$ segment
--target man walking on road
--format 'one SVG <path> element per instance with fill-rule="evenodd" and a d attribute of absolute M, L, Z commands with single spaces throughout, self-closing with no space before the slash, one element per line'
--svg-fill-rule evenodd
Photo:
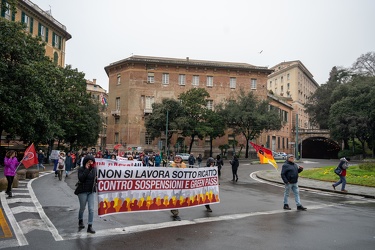
<path fill-rule="evenodd" d="M 284 204 L 283 209 L 287 210 L 291 210 L 291 209 L 288 204 L 288 199 L 290 191 L 291 188 L 293 192 L 295 197 L 295 201 L 297 206 L 297 210 L 301 210 L 302 211 L 306 210 L 306 208 L 302 206 L 302 205 L 300 201 L 298 183 L 298 173 L 299 173 L 303 171 L 303 167 L 298 165 L 294 163 L 295 159 L 293 154 L 288 154 L 287 159 L 283 165 L 282 168 L 281 173 L 281 177 L 284 183 L 285 183 L 284 200 Z"/>
<path fill-rule="evenodd" d="M 43 164 L 45 158 L 44 154 L 42 150 L 39 150 L 38 157 L 38 162 L 37 166 L 39 171 L 39 168 L 43 168 L 43 170 L 45 170 L 45 166 Z"/>

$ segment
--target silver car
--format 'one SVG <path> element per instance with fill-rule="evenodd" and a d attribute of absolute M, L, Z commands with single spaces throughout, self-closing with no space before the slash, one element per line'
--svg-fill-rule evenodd
<path fill-rule="evenodd" d="M 188 161 L 188 159 L 190 155 L 191 154 L 185 153 L 180 153 L 176 155 L 180 155 L 182 159 L 182 160 L 187 161 Z"/>

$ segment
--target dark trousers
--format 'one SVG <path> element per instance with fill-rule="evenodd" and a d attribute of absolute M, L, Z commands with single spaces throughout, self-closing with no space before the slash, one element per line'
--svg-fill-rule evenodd
<path fill-rule="evenodd" d="M 233 180 L 235 180 L 235 178 L 238 178 L 237 172 L 238 168 L 236 168 L 232 167 Z"/>
<path fill-rule="evenodd" d="M 6 176 L 7 181 L 8 183 L 6 192 L 11 192 L 12 188 L 13 180 L 14 180 L 14 176 Z"/>

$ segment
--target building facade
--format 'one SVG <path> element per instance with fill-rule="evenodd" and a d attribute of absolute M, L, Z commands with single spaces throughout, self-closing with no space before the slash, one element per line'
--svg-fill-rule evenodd
<path fill-rule="evenodd" d="M 301 129 L 317 129 L 310 122 L 308 113 L 307 113 L 304 105 L 308 102 L 309 97 L 316 91 L 319 85 L 313 78 L 313 76 L 309 70 L 305 67 L 301 61 L 298 60 L 294 61 L 282 62 L 271 68 L 274 72 L 268 76 L 268 81 L 267 86 L 269 93 L 280 99 L 284 99 L 292 106 L 292 110 L 290 122 L 291 122 L 289 130 L 291 139 L 288 143 L 292 148 L 294 147 L 296 138 L 296 128 Z"/>
<path fill-rule="evenodd" d="M 152 112 L 152 103 L 159 102 L 164 98 L 172 98 L 177 99 L 180 94 L 192 88 L 205 88 L 210 95 L 207 101 L 207 107 L 212 108 L 217 104 L 231 97 L 236 97 L 241 89 L 247 92 L 252 91 L 262 99 L 267 98 L 267 76 L 273 71 L 265 67 L 260 67 L 243 63 L 219 62 L 214 61 L 194 60 L 187 58 L 183 59 L 141 56 L 133 56 L 111 64 L 105 67 L 106 72 L 109 78 L 109 94 L 108 108 L 109 112 L 107 132 L 107 148 L 111 149 L 118 144 L 122 144 L 127 151 L 137 147 L 143 150 L 156 151 L 161 150 L 158 147 L 160 138 L 153 141 L 148 137 L 144 123 L 145 117 Z M 210 147 L 208 138 L 204 140 L 198 140 L 194 142 L 192 151 L 202 153 Z M 218 149 L 218 145 L 226 144 L 233 138 L 228 134 L 213 141 L 214 151 Z M 185 146 L 189 145 L 190 141 L 185 141 Z M 239 135 L 236 140 L 241 142 Z"/>
<path fill-rule="evenodd" d="M 91 94 L 92 98 L 96 101 L 101 104 L 100 106 L 100 110 L 99 110 L 102 121 L 102 130 L 100 134 L 99 135 L 97 143 L 97 144 L 93 146 L 95 147 L 96 151 L 104 151 L 106 148 L 107 140 L 106 142 L 107 133 L 108 109 L 107 111 L 108 101 L 108 95 L 106 92 L 106 90 L 96 83 L 96 79 L 92 79 L 94 81 L 86 80 L 86 88 L 87 92 Z"/>
<path fill-rule="evenodd" d="M 257 140 L 258 144 L 270 149 L 273 151 L 278 152 L 293 153 L 293 148 L 291 143 L 293 138 L 292 131 L 293 124 L 292 123 L 292 115 L 293 111 L 292 102 L 291 98 L 278 97 L 269 93 L 268 94 L 268 99 L 271 109 L 276 109 L 279 114 L 282 121 L 283 125 L 281 129 L 277 131 L 267 131 L 261 134 Z"/>
<path fill-rule="evenodd" d="M 66 42 L 73 37 L 67 32 L 66 27 L 54 18 L 49 11 L 42 10 L 39 6 L 28 0 L 18 0 L 15 13 L 12 11 L 10 6 L 6 0 L 2 0 L 1 9 L 1 17 L 11 21 L 21 22 L 25 24 L 25 31 L 36 37 L 36 36 L 40 37 L 45 44 L 46 56 L 50 57 L 53 62 L 62 67 L 65 67 L 65 54 Z"/>

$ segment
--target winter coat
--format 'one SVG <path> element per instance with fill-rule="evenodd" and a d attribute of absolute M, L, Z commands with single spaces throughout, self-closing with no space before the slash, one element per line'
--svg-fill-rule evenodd
<path fill-rule="evenodd" d="M 88 192 L 96 192 L 96 177 L 97 175 L 96 170 L 97 169 L 93 168 L 80 167 L 78 170 L 78 179 L 82 186 L 79 191 L 79 193 Z"/>
<path fill-rule="evenodd" d="M 160 155 L 156 155 L 154 158 L 155 166 L 160 166 L 161 160 L 162 160 Z"/>
<path fill-rule="evenodd" d="M 15 176 L 16 174 L 16 170 L 19 164 L 17 157 L 13 157 L 11 158 L 5 157 L 4 162 L 4 175 L 7 176 Z"/>
<path fill-rule="evenodd" d="M 75 167 L 74 166 L 73 160 L 71 156 L 66 156 L 65 163 L 65 170 L 68 171 L 72 171 L 70 170 Z"/>
<path fill-rule="evenodd" d="M 44 162 L 45 157 L 43 153 L 38 153 L 38 162 L 39 164 L 43 164 Z"/>
<path fill-rule="evenodd" d="M 194 156 L 190 155 L 188 159 L 189 166 L 190 165 L 194 165 L 195 161 L 195 160 Z"/>
<path fill-rule="evenodd" d="M 239 162 L 237 158 L 235 158 L 231 160 L 230 163 L 232 167 L 232 170 L 234 170 L 238 169 L 239 165 Z"/>
<path fill-rule="evenodd" d="M 345 169 L 348 169 L 349 165 L 348 161 L 344 158 L 344 157 L 340 159 L 340 163 L 339 163 L 338 167 L 342 170 L 340 176 L 346 176 L 346 172 L 347 170 Z"/>
<path fill-rule="evenodd" d="M 298 167 L 298 165 L 293 162 L 287 161 L 286 160 L 282 167 L 281 173 L 281 177 L 284 183 L 286 184 L 290 183 L 293 184 L 298 182 L 298 173 L 302 172 L 303 170 L 303 169 Z"/>
<path fill-rule="evenodd" d="M 224 159 L 220 158 L 216 160 L 216 165 L 217 165 L 220 170 L 224 164 L 223 160 Z"/>

